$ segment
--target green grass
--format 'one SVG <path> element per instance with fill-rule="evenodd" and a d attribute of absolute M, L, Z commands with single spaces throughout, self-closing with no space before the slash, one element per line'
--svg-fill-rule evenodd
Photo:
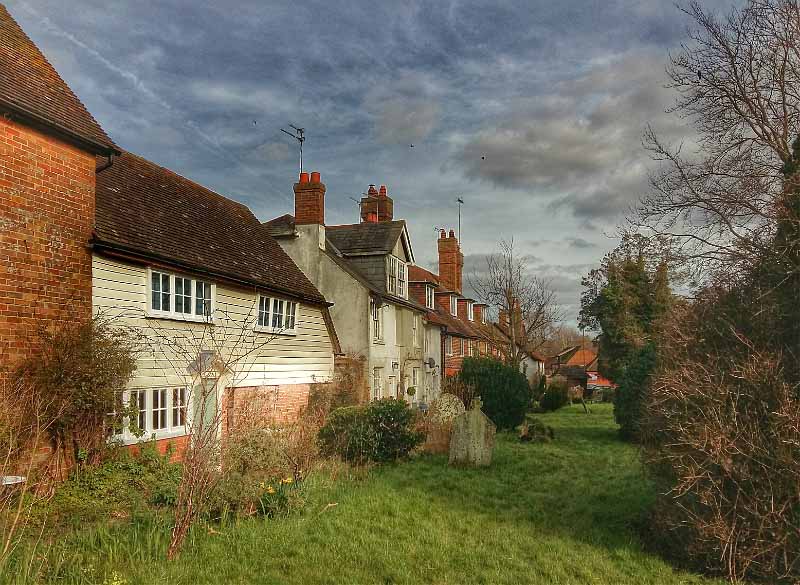
<path fill-rule="evenodd" d="M 633 527 L 642 520 L 653 497 L 653 488 L 644 478 L 635 448 L 618 441 L 609 406 L 599 404 L 589 416 L 578 406 L 540 417 L 557 431 L 554 444 L 520 444 L 509 434 L 499 435 L 492 466 L 481 470 L 448 468 L 445 457 L 422 457 L 413 462 L 377 468 L 363 478 L 332 481 L 319 477 L 310 486 L 311 501 L 302 515 L 280 520 L 252 519 L 217 528 L 216 534 L 201 525 L 193 532 L 179 561 L 167 562 L 163 558 L 168 538 L 168 521 L 151 518 L 120 525 L 78 532 L 54 546 L 49 555 L 58 568 L 58 583 L 110 583 L 112 572 L 128 584 L 233 584 L 237 583 L 324 584 L 521 584 L 654 584 L 713 583 L 696 576 L 676 571 L 657 557 L 644 552 Z"/>

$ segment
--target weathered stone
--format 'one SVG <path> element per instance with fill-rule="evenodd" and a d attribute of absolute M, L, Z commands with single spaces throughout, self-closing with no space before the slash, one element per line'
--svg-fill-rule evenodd
<path fill-rule="evenodd" d="M 482 404 L 479 397 L 472 401 L 470 409 L 456 417 L 453 422 L 453 427 L 451 435 L 449 463 L 458 465 L 481 466 L 487 466 L 491 464 L 496 428 L 494 424 L 480 409 Z"/>
<path fill-rule="evenodd" d="M 459 397 L 448 393 L 443 393 L 433 401 L 430 407 L 428 416 L 435 422 L 440 423 L 451 423 L 456 417 L 465 412 L 465 406 Z"/>

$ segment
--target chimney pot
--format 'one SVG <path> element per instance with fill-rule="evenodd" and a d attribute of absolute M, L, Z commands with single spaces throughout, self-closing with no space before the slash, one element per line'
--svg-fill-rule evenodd
<path fill-rule="evenodd" d="M 319 172 L 312 172 L 310 177 L 310 181 L 313 183 L 317 183 L 321 182 L 321 177 Z"/>
<path fill-rule="evenodd" d="M 368 191 L 368 195 L 373 197 L 377 195 L 378 193 L 379 192 L 375 189 L 375 185 L 370 183 Z"/>
<path fill-rule="evenodd" d="M 440 239 L 445 239 L 446 237 L 446 233 L 444 229 L 441 229 L 440 232 L 440 236 L 439 234 Z"/>
<path fill-rule="evenodd" d="M 308 183 L 309 181 L 309 173 L 307 172 L 301 172 L 299 176 L 299 182 L 302 183 Z"/>
<path fill-rule="evenodd" d="M 385 185 L 381 185 L 379 191 L 380 196 L 383 197 L 387 197 L 387 189 Z"/>
<path fill-rule="evenodd" d="M 455 235 L 454 230 L 451 229 L 449 232 L 449 237 L 451 238 L 455 238 Z"/>

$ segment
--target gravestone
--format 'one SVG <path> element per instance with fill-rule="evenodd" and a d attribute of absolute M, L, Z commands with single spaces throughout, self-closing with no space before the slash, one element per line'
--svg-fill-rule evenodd
<path fill-rule="evenodd" d="M 457 416 L 454 420 L 450 443 L 449 463 L 452 465 L 487 466 L 491 464 L 496 428 L 495 424 L 481 411 L 482 402 L 478 396 L 472 402 L 469 410 Z"/>
<path fill-rule="evenodd" d="M 426 417 L 426 440 L 423 446 L 424 452 L 435 454 L 444 454 L 449 453 L 451 432 L 453 421 L 456 417 L 465 412 L 464 403 L 455 395 L 444 393 L 432 402 Z"/>

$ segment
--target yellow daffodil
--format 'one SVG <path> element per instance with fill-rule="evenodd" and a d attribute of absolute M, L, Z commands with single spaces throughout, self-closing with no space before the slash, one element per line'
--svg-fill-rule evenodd
<path fill-rule="evenodd" d="M 288 477 L 281 481 L 283 482 L 281 483 L 290 484 L 293 482 L 293 478 L 292 477 Z"/>
<path fill-rule="evenodd" d="M 266 491 L 267 491 L 268 494 L 273 494 L 275 493 L 275 489 L 271 486 L 268 486 Z"/>

